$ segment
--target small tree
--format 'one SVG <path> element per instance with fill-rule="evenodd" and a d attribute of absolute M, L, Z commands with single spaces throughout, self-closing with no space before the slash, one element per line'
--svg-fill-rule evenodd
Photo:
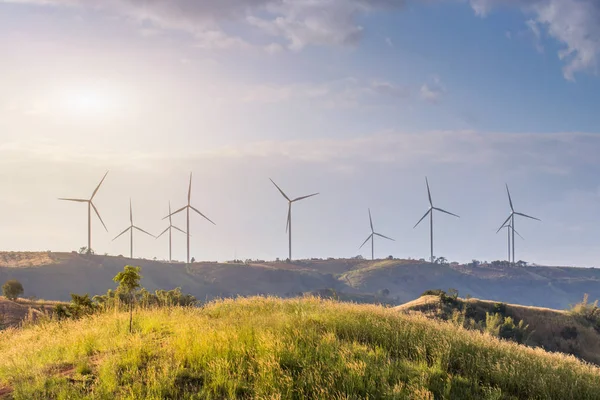
<path fill-rule="evenodd" d="M 135 290 L 140 287 L 140 281 L 142 277 L 140 273 L 142 267 L 126 265 L 123 271 L 119 272 L 113 279 L 114 281 L 119 283 L 119 290 L 129 295 L 130 321 L 129 328 L 131 334 L 132 331 L 132 321 L 133 305 Z"/>
<path fill-rule="evenodd" d="M 2 288 L 3 295 L 8 299 L 14 301 L 21 295 L 25 292 L 22 284 L 17 280 L 13 280 L 6 281 Z"/>

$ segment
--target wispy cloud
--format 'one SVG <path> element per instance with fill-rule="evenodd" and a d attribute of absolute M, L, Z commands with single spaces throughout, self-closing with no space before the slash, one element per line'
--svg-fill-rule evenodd
<path fill-rule="evenodd" d="M 600 3 L 596 0 L 470 0 L 472 7 L 478 15 L 485 15 L 491 12 L 495 7 L 504 6 L 510 6 L 520 8 L 524 13 L 534 16 L 527 23 L 537 37 L 541 36 L 541 28 L 545 29 L 549 36 L 563 44 L 563 48 L 558 55 L 566 64 L 563 70 L 565 78 L 569 80 L 574 80 L 575 73 L 587 71 L 596 72 L 600 55 Z"/>
<path fill-rule="evenodd" d="M 446 90 L 445 86 L 441 80 L 438 76 L 434 76 L 431 81 L 422 85 L 420 89 L 420 95 L 422 99 L 430 103 L 435 104 L 439 103 Z"/>
<path fill-rule="evenodd" d="M 488 133 L 472 131 L 432 131 L 428 132 L 390 132 L 352 138 L 337 139 L 285 140 L 267 140 L 197 151 L 144 152 L 127 150 L 115 151 L 94 150 L 89 148 L 58 145 L 49 142 L 18 142 L 6 143 L 0 146 L 0 164 L 9 165 L 25 162 L 77 163 L 101 166 L 113 165 L 137 169 L 151 169 L 166 163 L 200 160 L 244 159 L 246 163 L 256 159 L 270 159 L 276 162 L 297 162 L 325 164 L 335 169 L 356 168 L 365 163 L 388 164 L 409 168 L 422 165 L 426 159 L 429 166 L 484 166 L 519 171 L 524 174 L 539 173 L 554 175 L 566 175 L 581 167 L 600 167 L 600 162 L 596 156 L 600 148 L 600 135 L 584 133 Z"/>
<path fill-rule="evenodd" d="M 275 46 L 251 43 L 226 31 L 223 27 L 230 22 L 242 23 L 255 28 L 267 35 L 283 39 L 287 48 L 297 51 L 311 45 L 336 46 L 355 46 L 363 36 L 365 28 L 359 23 L 360 17 L 376 11 L 401 9 L 411 0 L 328 0 L 318 1 L 296 0 L 237 0 L 203 1 L 175 0 L 171 1 L 145 0 L 106 0 L 102 1 L 72 0 L 0 0 L 1 2 L 90 8 L 123 16 L 139 23 L 151 24 L 156 28 L 186 31 L 196 38 L 200 47 L 215 49 L 244 48 L 262 49 L 271 52 L 280 50 Z M 501 6 L 513 7 L 532 17 L 525 22 L 539 40 L 543 31 L 565 46 L 557 55 L 566 63 L 563 71 L 566 79 L 573 80 L 576 72 L 596 72 L 600 55 L 600 3 L 596 0 L 468 0 L 476 14 L 484 16 Z M 541 50 L 541 41 L 537 41 L 536 48 Z M 387 45 L 393 45 L 390 38 L 386 38 Z M 465 0 L 444 0 L 461 3 Z"/>

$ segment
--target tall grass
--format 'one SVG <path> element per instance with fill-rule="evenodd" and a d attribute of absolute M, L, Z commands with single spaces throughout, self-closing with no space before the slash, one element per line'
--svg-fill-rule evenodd
<path fill-rule="evenodd" d="M 102 399 L 213 399 L 236 398 L 290 399 L 356 399 L 360 398 L 405 399 L 600 399 L 600 370 L 569 356 L 549 353 L 498 340 L 488 335 L 464 330 L 451 324 L 432 321 L 420 316 L 399 314 L 393 310 L 371 305 L 356 305 L 312 298 L 284 300 L 256 297 L 252 298 L 213 302 L 202 308 L 167 308 L 139 311 L 134 317 L 134 334 L 128 334 L 128 314 L 121 312 L 107 312 L 75 321 L 51 322 L 3 333 L 0 339 L 0 385 L 11 389 L 15 399 L 79 398 Z"/>

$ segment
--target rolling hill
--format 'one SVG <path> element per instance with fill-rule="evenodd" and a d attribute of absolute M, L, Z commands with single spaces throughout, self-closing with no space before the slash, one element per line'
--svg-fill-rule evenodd
<path fill-rule="evenodd" d="M 537 307 L 533 307 L 511 304 L 502 304 L 500 308 L 503 317 L 510 317 L 517 323 L 522 320 L 528 326 L 524 343 L 529 346 L 540 347 L 548 351 L 565 353 L 574 355 L 586 361 L 600 365 L 600 332 L 591 324 L 580 317 L 566 311 Z M 399 311 L 410 313 L 416 312 L 438 320 L 451 320 L 455 311 L 460 310 L 466 310 L 467 317 L 477 321 L 486 321 L 486 313 L 492 314 L 498 311 L 498 303 L 476 299 L 459 299 L 444 302 L 440 296 L 427 295 L 394 308 Z"/>
<path fill-rule="evenodd" d="M 0 397 L 19 399 L 66 398 L 108 399 L 150 398 L 154 399 L 233 398 L 326 399 L 374 398 L 391 399 L 596 399 L 600 398 L 600 369 L 569 356 L 529 348 L 418 315 L 408 315 L 383 306 L 342 303 L 314 298 L 286 299 L 256 297 L 212 302 L 201 308 L 167 308 L 140 310 L 135 313 L 133 333 L 129 333 L 128 314 L 111 311 L 73 321 L 48 322 L 2 333 L 0 340 Z"/>
<path fill-rule="evenodd" d="M 600 270 L 592 268 L 550 267 L 522 267 L 447 265 L 434 264 L 413 260 L 382 260 L 370 261 L 353 259 L 307 260 L 290 263 L 279 262 L 223 263 L 200 262 L 191 264 L 175 263 L 119 257 L 70 253 L 0 253 L 0 282 L 10 279 L 18 279 L 25 287 L 25 296 L 54 300 L 70 300 L 70 293 L 102 294 L 115 285 L 111 278 L 127 264 L 142 266 L 143 285 L 147 290 L 181 288 L 183 292 L 192 294 L 202 301 L 220 297 L 245 296 L 265 294 L 287 297 L 329 289 L 345 295 L 347 300 L 358 299 L 367 295 L 376 302 L 380 293 L 386 292 L 385 302 L 401 304 L 419 297 L 425 290 L 437 288 L 445 290 L 456 288 L 461 295 L 524 305 L 563 309 L 581 300 L 584 293 L 589 293 L 591 300 L 600 298 Z"/>

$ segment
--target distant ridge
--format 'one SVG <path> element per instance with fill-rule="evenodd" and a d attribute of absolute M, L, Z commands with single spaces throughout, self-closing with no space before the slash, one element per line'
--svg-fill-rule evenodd
<path fill-rule="evenodd" d="M 457 289 L 460 295 L 524 305 L 563 309 L 580 301 L 584 293 L 588 293 L 591 301 L 600 298 L 600 270 L 591 268 L 555 267 L 522 267 L 433 264 L 424 261 L 392 259 L 376 260 L 348 259 L 298 260 L 291 263 L 259 261 L 240 263 L 197 262 L 188 265 L 181 262 L 167 262 L 115 256 L 89 255 L 60 252 L 0 252 L 0 282 L 16 278 L 24 285 L 26 297 L 68 301 L 71 293 L 102 294 L 115 286 L 112 278 L 127 264 L 142 266 L 143 284 L 148 290 L 181 288 L 183 292 L 192 294 L 202 301 L 215 298 L 266 294 L 285 297 L 328 289 L 351 295 L 378 295 L 385 292 L 386 303 L 401 304 L 413 300 L 429 289 Z"/>

